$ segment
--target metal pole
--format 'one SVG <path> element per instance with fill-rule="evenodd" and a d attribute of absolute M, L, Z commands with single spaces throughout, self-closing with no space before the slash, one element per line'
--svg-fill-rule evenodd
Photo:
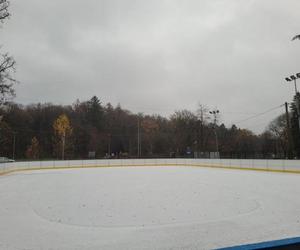
<path fill-rule="evenodd" d="M 219 153 L 218 138 L 216 129 L 217 125 L 216 127 L 217 123 L 217 115 L 219 112 L 219 110 L 214 110 L 209 112 L 214 116 L 214 128 L 213 126 L 215 135 L 216 147 L 216 151 L 218 155 Z"/>
<path fill-rule="evenodd" d="M 294 79 L 295 92 L 297 96 L 298 91 L 297 90 L 296 79 Z"/>
<path fill-rule="evenodd" d="M 285 102 L 285 110 L 286 116 L 287 128 L 288 144 L 288 157 L 289 159 L 293 158 L 293 143 L 291 137 L 291 129 L 289 116 L 288 109 L 288 104 L 289 103 Z"/>
<path fill-rule="evenodd" d="M 63 134 L 62 143 L 62 160 L 64 160 L 64 156 L 65 144 L 65 133 Z"/>
<path fill-rule="evenodd" d="M 140 118 L 138 115 L 138 159 L 140 156 Z"/>
<path fill-rule="evenodd" d="M 216 130 L 216 127 L 214 130 L 215 134 L 216 145 L 216 149 L 218 153 L 219 151 L 218 138 Z"/>
<path fill-rule="evenodd" d="M 12 154 L 13 161 L 15 158 L 15 146 L 16 138 L 16 134 L 17 133 L 13 132 L 13 156 Z"/>
<path fill-rule="evenodd" d="M 108 148 L 108 154 L 110 158 L 111 152 L 111 135 L 109 134 Z"/>
<path fill-rule="evenodd" d="M 141 125 L 141 121 L 139 120 L 140 125 L 139 126 L 139 156 L 141 159 L 142 155 L 142 140 Z"/>

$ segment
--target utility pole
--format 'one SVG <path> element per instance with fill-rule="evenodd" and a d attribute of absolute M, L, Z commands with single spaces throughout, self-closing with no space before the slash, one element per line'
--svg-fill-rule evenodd
<path fill-rule="evenodd" d="M 14 161 L 15 157 L 15 152 L 16 138 L 16 132 L 13 132 L 13 147 L 12 158 Z"/>
<path fill-rule="evenodd" d="M 1 124 L 1 122 L 3 118 L 4 117 L 0 115 L 0 126 Z M 1 142 L 1 126 L 0 127 L 0 144 Z"/>
<path fill-rule="evenodd" d="M 196 157 L 199 158 L 200 158 L 200 146 L 199 148 L 200 142 L 199 134 L 200 130 L 199 132 L 200 128 L 200 125 L 201 121 L 199 120 L 197 120 L 196 125 L 196 153 L 197 151 L 196 155 L 197 153 Z"/>
<path fill-rule="evenodd" d="M 218 137 L 216 129 L 217 119 L 217 115 L 219 114 L 219 110 L 212 110 L 214 111 L 209 111 L 209 113 L 213 115 L 214 119 L 214 132 L 215 136 L 216 150 L 218 158 L 219 158 L 219 148 Z"/>
<path fill-rule="evenodd" d="M 199 154 L 198 157 L 202 156 L 200 152 L 204 152 L 205 151 L 204 144 L 204 124 L 207 117 L 208 119 L 207 114 L 208 110 L 204 105 L 200 104 L 198 105 L 197 116 L 198 125 L 197 132 L 197 150 Z"/>
<path fill-rule="evenodd" d="M 111 135 L 109 132 L 108 137 L 108 154 L 110 158 L 111 155 Z"/>
<path fill-rule="evenodd" d="M 293 79 L 294 81 L 295 92 L 297 95 L 298 92 L 297 87 L 296 78 Z"/>
<path fill-rule="evenodd" d="M 289 103 L 285 102 L 285 111 L 286 117 L 287 129 L 288 145 L 288 158 L 291 159 L 292 159 L 294 155 L 293 152 L 293 143 L 291 135 L 291 129 L 289 116 L 288 109 L 288 104 Z"/>
<path fill-rule="evenodd" d="M 141 156 L 141 133 L 140 129 L 141 131 L 140 124 L 140 115 L 138 115 L 138 121 L 137 125 L 138 129 L 137 134 L 137 146 L 138 158 L 142 157 Z"/>
<path fill-rule="evenodd" d="M 139 118 L 138 116 L 137 127 L 138 127 L 137 134 L 137 153 L 139 159 L 140 156 L 140 127 Z"/>
<path fill-rule="evenodd" d="M 62 138 L 62 160 L 64 160 L 65 146 L 65 138 L 66 136 L 64 131 Z"/>

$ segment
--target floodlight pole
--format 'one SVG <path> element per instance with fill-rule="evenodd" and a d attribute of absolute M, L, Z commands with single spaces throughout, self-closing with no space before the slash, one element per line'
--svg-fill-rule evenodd
<path fill-rule="evenodd" d="M 288 77 L 287 77 L 284 79 L 288 82 L 291 82 L 293 80 L 294 82 L 295 92 L 296 96 L 298 92 L 297 87 L 297 79 L 300 78 L 300 73 L 295 74 L 297 75 L 292 75 Z"/>
<path fill-rule="evenodd" d="M 298 124 L 300 129 L 300 102 L 298 97 L 297 82 L 296 82 L 300 77 L 300 73 L 295 74 L 297 75 L 292 75 L 288 77 L 285 78 L 286 81 L 289 82 L 293 80 L 294 81 L 295 93 L 295 101 L 298 119 Z"/>
<path fill-rule="evenodd" d="M 218 146 L 219 142 L 218 144 L 218 138 L 216 130 L 216 127 L 214 130 L 215 135 L 216 147 L 216 151 L 219 152 L 219 144 Z"/>
<path fill-rule="evenodd" d="M 137 132 L 137 150 L 138 158 L 140 158 L 140 123 L 139 118 L 138 116 L 138 120 L 137 127 L 138 125 Z"/>
<path fill-rule="evenodd" d="M 108 154 L 110 158 L 111 155 L 111 135 L 109 132 L 108 137 Z"/>
<path fill-rule="evenodd" d="M 138 158 L 142 157 L 141 156 L 141 129 L 140 114 L 138 114 L 137 121 L 137 150 Z"/>
<path fill-rule="evenodd" d="M 13 132 L 13 148 L 12 157 L 13 161 L 15 158 L 15 154 L 16 140 L 16 132 Z"/>
<path fill-rule="evenodd" d="M 216 129 L 217 117 L 218 112 L 219 114 L 219 110 L 212 110 L 214 111 L 210 111 L 208 112 L 214 116 L 214 130 L 215 138 L 216 148 L 216 152 L 219 153 L 218 137 Z"/>
<path fill-rule="evenodd" d="M 300 109 L 299 105 L 300 105 L 297 93 L 298 93 L 297 86 L 297 82 L 296 84 L 297 79 L 295 77 L 294 81 L 295 91 L 296 104 L 296 108 L 298 113 L 298 119 L 299 129 L 300 127 Z"/>
<path fill-rule="evenodd" d="M 65 158 L 65 142 L 66 136 L 64 131 L 62 138 L 62 160 L 66 159 Z"/>
<path fill-rule="evenodd" d="M 295 93 L 296 95 L 298 93 L 297 88 L 297 86 L 296 79 L 294 79 Z"/>

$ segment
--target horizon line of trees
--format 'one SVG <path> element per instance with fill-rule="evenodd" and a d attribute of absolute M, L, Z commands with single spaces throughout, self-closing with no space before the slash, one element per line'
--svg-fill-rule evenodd
<path fill-rule="evenodd" d="M 145 115 L 141 113 L 136 114 L 124 109 L 119 105 L 113 107 L 110 103 L 102 104 L 98 97 L 94 96 L 89 100 L 80 102 L 78 99 L 73 105 L 57 105 L 49 103 L 41 104 L 22 105 L 14 103 L 10 103 L 0 108 L 0 115 L 3 119 L 0 123 L 0 156 L 4 156 L 17 159 L 76 159 L 112 157 L 139 157 L 138 153 L 140 144 L 140 157 L 191 157 L 195 155 L 207 158 L 207 152 L 215 152 L 217 147 L 222 158 L 285 158 L 289 157 L 290 144 L 285 116 L 281 115 L 271 122 L 267 130 L 258 136 L 248 129 L 239 128 L 234 125 L 228 128 L 223 124 L 218 124 L 215 119 L 211 119 L 207 108 L 203 105 L 199 105 L 198 110 L 194 112 L 187 110 L 176 111 L 168 118 L 158 115 Z M 295 100 L 291 105 L 291 129 L 293 141 L 293 157 L 299 156 L 299 126 Z M 218 138 L 216 143 L 216 133 Z"/>

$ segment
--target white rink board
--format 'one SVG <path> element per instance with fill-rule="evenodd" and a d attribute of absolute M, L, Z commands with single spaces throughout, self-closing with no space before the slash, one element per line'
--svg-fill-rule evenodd
<path fill-rule="evenodd" d="M 296 174 L 253 171 L 242 171 L 226 169 L 171 166 L 149 167 L 133 167 L 42 170 L 23 172 L 0 176 L 0 249 L 10 250 L 29 249 L 33 250 L 44 249 L 88 250 L 109 249 L 208 249 L 299 236 L 300 232 L 300 175 Z M 138 160 L 142 164 L 151 164 L 150 160 Z M 80 166 L 82 162 L 76 161 L 71 164 Z M 122 164 L 129 163 L 133 160 L 122 160 Z M 184 164 L 185 159 L 178 159 L 178 163 Z M 169 164 L 171 160 L 166 160 L 164 164 Z M 96 162 L 90 161 L 90 166 Z M 119 164 L 120 160 L 113 163 Z"/>
<path fill-rule="evenodd" d="M 283 171 L 289 171 L 300 172 L 300 160 L 267 160 L 245 159 L 187 159 L 174 158 L 170 159 L 105 159 L 83 160 L 67 160 L 45 161 L 23 162 L 4 163 L 0 163 L 0 175 L 11 171 L 20 170 L 51 168 L 93 167 L 98 166 L 104 167 L 121 166 L 137 166 L 150 165 L 154 166 L 171 165 L 181 165 L 190 166 L 188 165 L 207 167 L 215 167 L 238 168 Z"/>

